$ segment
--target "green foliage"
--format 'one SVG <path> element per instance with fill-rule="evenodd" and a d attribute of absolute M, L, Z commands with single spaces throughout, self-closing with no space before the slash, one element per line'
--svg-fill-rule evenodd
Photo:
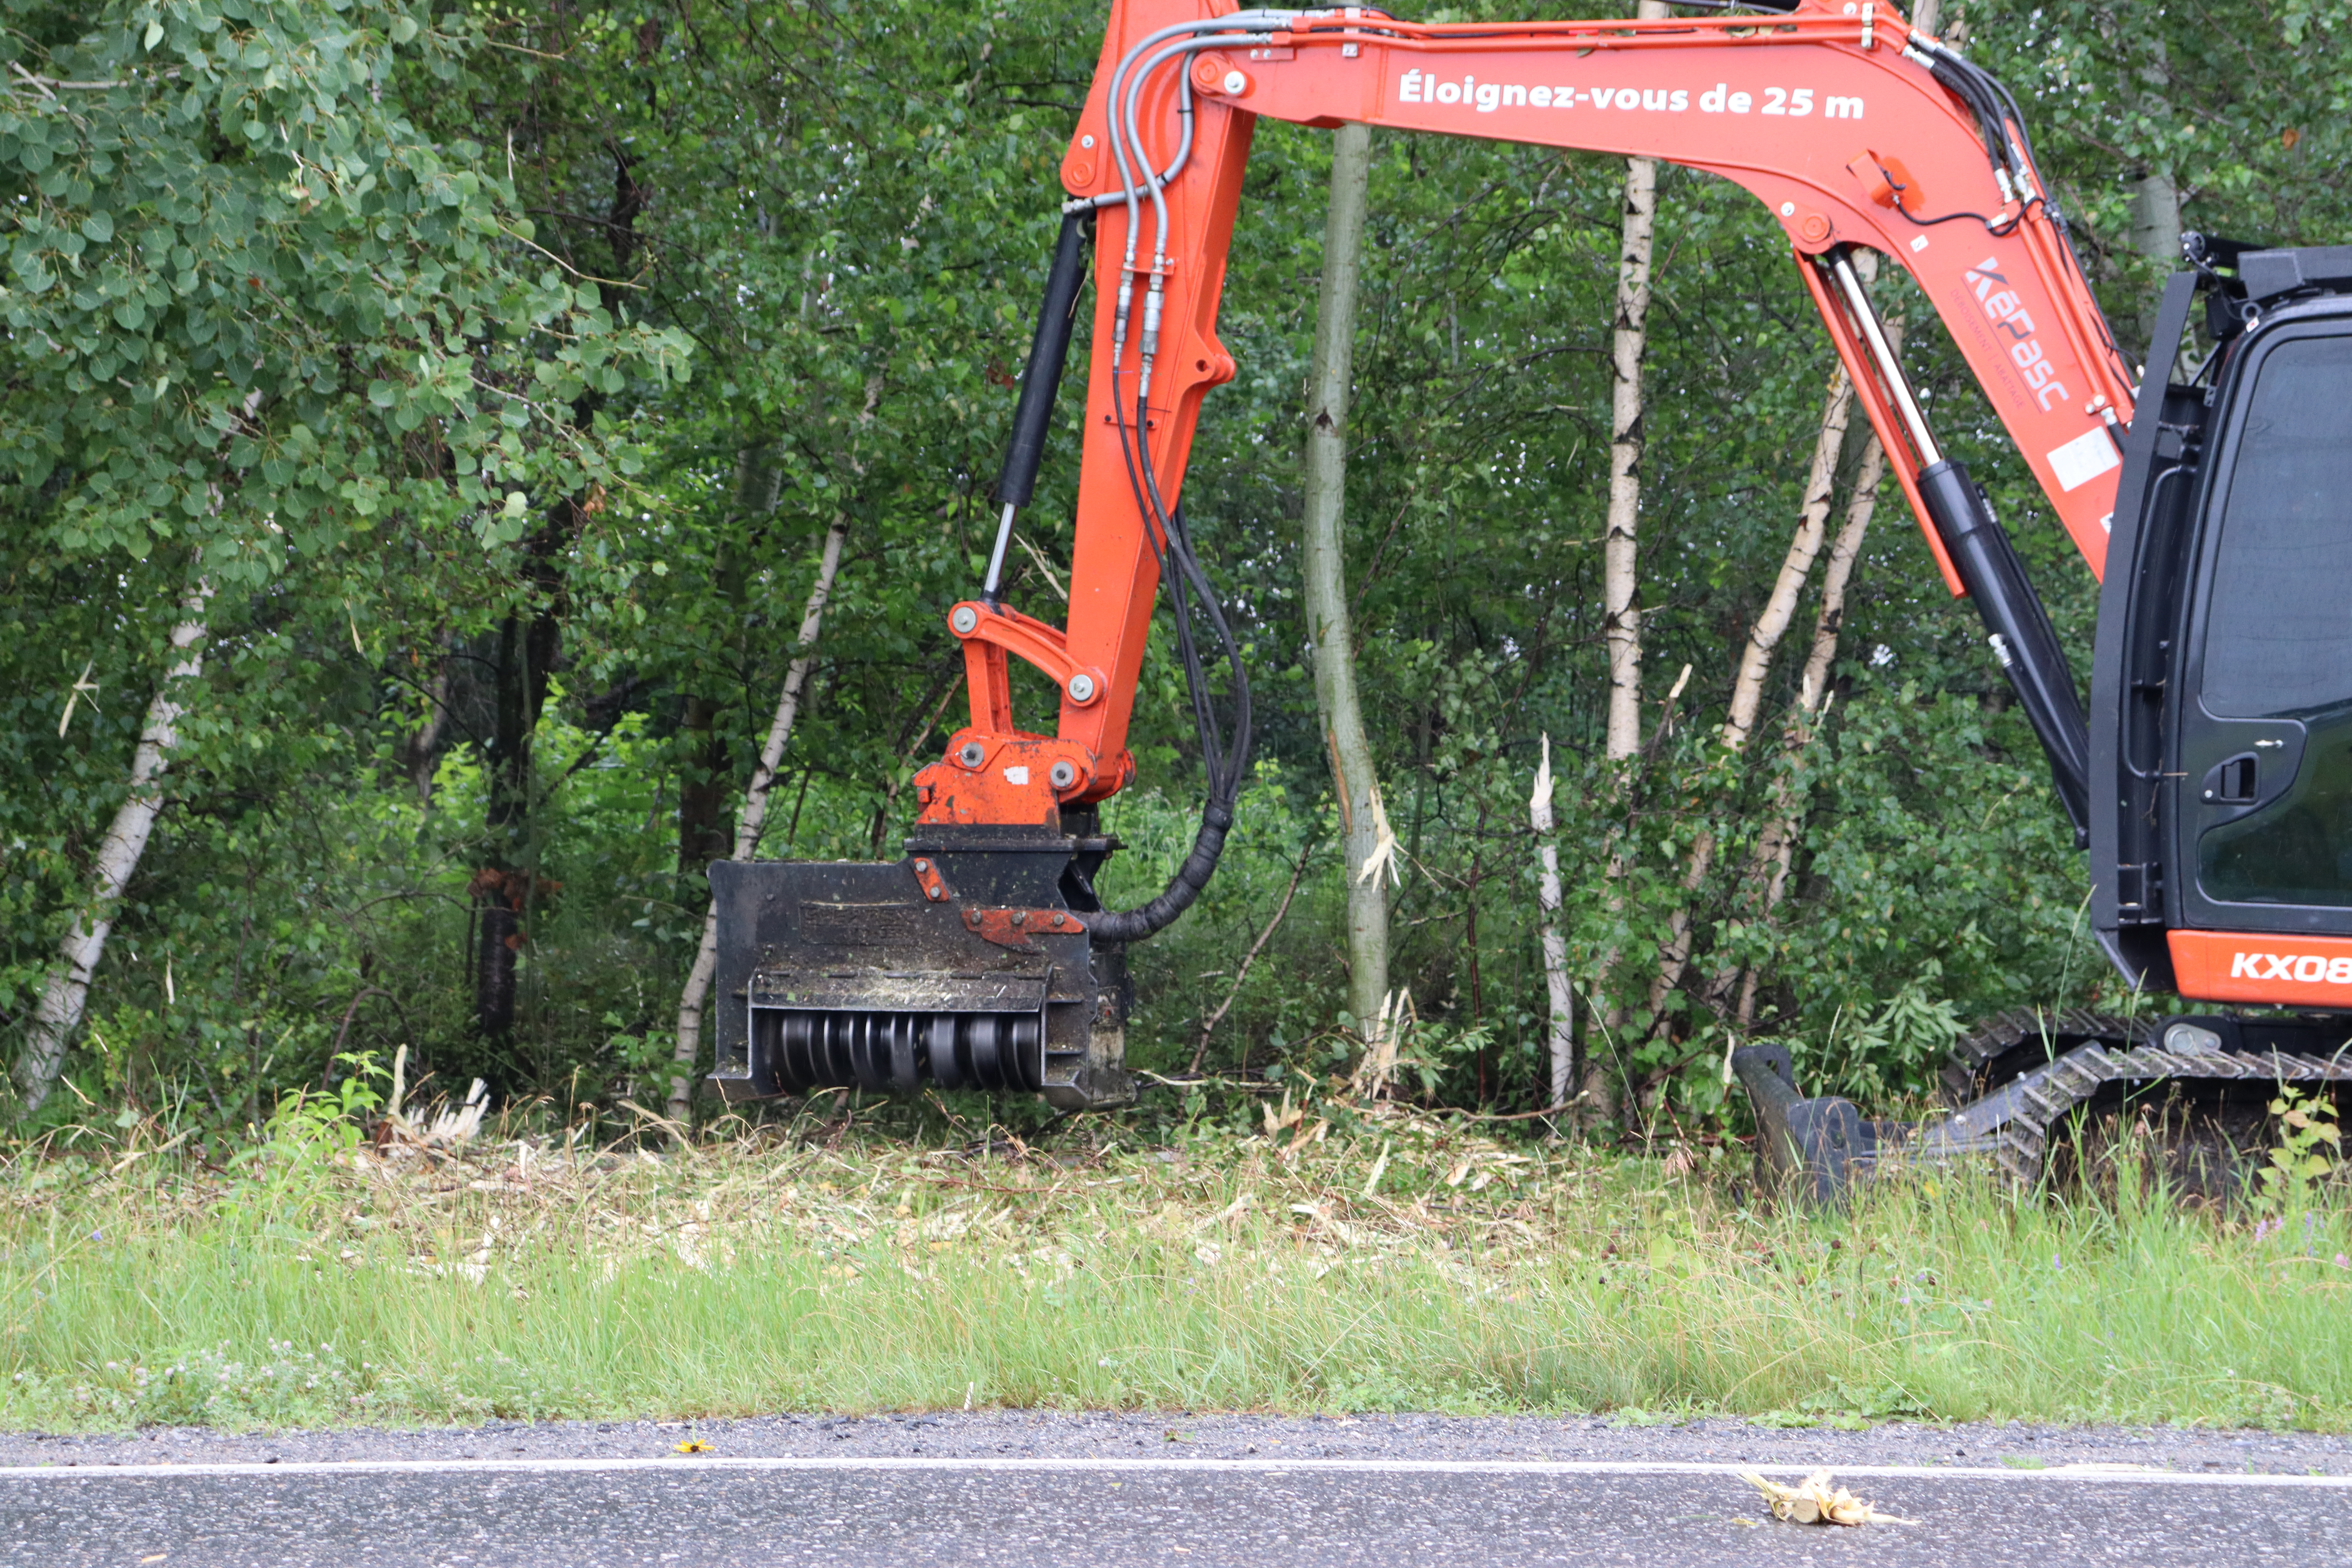
<path fill-rule="evenodd" d="M 1056 221 L 1056 166 L 1094 60 L 1098 12 L 1061 0 L 437 8 L 381 0 L 19 5 L 0 38 L 0 1025 L 18 1028 L 85 888 L 182 600 L 197 579 L 215 588 L 208 666 L 68 1073 L 90 1101 L 210 1131 L 259 1130 L 289 1090 L 337 1080 L 336 1057 L 411 1047 L 415 1077 L 608 1107 L 663 1072 L 676 993 L 703 917 L 702 878 L 766 730 L 824 531 L 840 520 L 850 541 L 764 850 L 854 858 L 892 853 L 914 810 L 906 782 L 960 721 L 959 659 L 940 617 L 981 574 L 993 475 Z M 1554 747 L 1565 928 L 1589 1048 L 1640 1090 L 1645 1128 L 1727 1112 L 1718 1064 L 1733 1037 L 1785 1039 L 1811 1080 L 1879 1101 L 1927 1089 L 1951 1023 L 2018 1003 L 2123 1003 L 2083 923 L 2084 882 L 2029 731 L 1890 490 L 1856 568 L 1825 718 L 1788 739 L 1798 658 L 1784 647 L 1750 753 L 1733 763 L 1714 739 L 1744 637 L 1784 552 L 1832 361 L 1770 216 L 1728 184 L 1671 170 L 1663 178 L 1642 527 L 1651 745 L 1628 793 L 1603 771 L 1599 559 L 1621 163 L 1591 155 L 1382 133 L 1377 140 L 1358 363 L 1349 571 L 1373 739 L 1404 855 L 1391 973 L 1412 994 L 1416 1093 L 1515 1111 L 1540 1103 L 1546 1014 L 1526 795 L 1540 736 Z M 1328 159 L 1322 132 L 1261 124 L 1219 328 L 1242 371 L 1206 403 L 1185 503 L 1249 648 L 1261 737 L 1256 775 L 1219 878 L 1185 922 L 1136 951 L 1132 1058 L 1158 1072 L 1322 1079 L 1345 1068 L 1343 879 L 1296 584 L 1299 416 Z M 2175 181 L 2190 226 L 2294 243 L 2350 237 L 2341 9 L 2306 0 L 2176 11 L 1970 0 L 1945 23 L 2018 89 L 2096 281 L 2126 339 L 2157 279 L 2126 241 L 2130 191 L 2152 169 Z M 1999 506 L 2084 668 L 2095 592 L 1920 300 L 1889 279 L 1927 402 Z M 1114 900 L 1154 891 L 1189 845 L 1199 779 L 1186 704 L 1162 636 L 1144 664 L 1133 742 L 1144 783 L 1112 805 Z M 1013 603 L 1052 617 L 1068 574 L 1082 355 L 1017 549 Z M 476 1027 L 482 878 L 521 889 L 513 1028 Z M 1777 798 L 1802 805 L 1785 901 L 1759 914 L 1751 858 Z M 1689 970 L 1653 1009 L 1657 952 L 1681 913 L 1696 934 Z M 1687 854 L 1706 836 L 1715 869 L 1686 892 Z"/>
<path fill-rule="evenodd" d="M 2326 1094 L 2309 1095 L 2284 1084 L 2279 1097 L 2266 1106 L 2278 1123 L 2278 1139 L 2257 1174 L 2260 1185 L 2255 1200 L 2258 1206 L 2272 1215 L 2301 1214 L 2310 1208 L 2317 1184 L 2330 1173 L 2342 1146 L 2335 1099 Z"/>
<path fill-rule="evenodd" d="M 531 490 L 551 495 L 610 475 L 600 455 L 571 437 L 570 405 L 590 393 L 619 394 L 639 356 L 658 378 L 682 373 L 687 342 L 677 332 L 619 333 L 594 285 L 571 285 L 554 267 L 526 273 L 509 237 L 528 241 L 511 184 L 495 174 L 478 144 L 429 142 L 396 106 L 456 77 L 471 31 L 438 32 L 396 4 L 254 5 L 109 5 L 77 37 L 20 56 L 0 121 L 0 182 L 10 193 L 10 282 L 0 300 L 15 341 L 0 448 L 23 492 L 64 481 L 35 515 L 48 543 L 71 555 L 144 557 L 163 542 L 184 539 L 215 586 L 259 587 L 289 563 L 328 554 L 395 514 L 413 528 L 460 527 L 488 547 L 520 538 Z"/>

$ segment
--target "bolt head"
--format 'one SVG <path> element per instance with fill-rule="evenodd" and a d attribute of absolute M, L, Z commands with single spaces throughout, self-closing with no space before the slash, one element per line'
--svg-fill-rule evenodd
<path fill-rule="evenodd" d="M 1091 701 L 1096 692 L 1096 681 L 1090 674 L 1081 672 L 1071 676 L 1067 688 L 1068 693 L 1072 700 L 1082 703 Z"/>
<path fill-rule="evenodd" d="M 935 901 L 942 898 L 942 889 L 935 884 L 926 889 L 928 897 Z"/>
<path fill-rule="evenodd" d="M 1049 780 L 1055 789 L 1068 788 L 1076 779 L 1076 771 L 1072 763 L 1066 760 L 1055 762 L 1049 772 Z"/>
<path fill-rule="evenodd" d="M 1781 205 L 1780 211 L 1781 217 L 1790 217 L 1796 215 L 1796 207 L 1794 202 L 1784 202 Z"/>
<path fill-rule="evenodd" d="M 1015 910 L 1011 915 L 1010 923 L 1017 927 L 1024 925 L 1026 921 L 1026 911 Z"/>
<path fill-rule="evenodd" d="M 1223 84 L 1223 89 L 1227 94 L 1238 96 L 1246 92 L 1248 86 L 1248 79 L 1240 70 L 1232 70 L 1225 75 Z"/>
<path fill-rule="evenodd" d="M 960 635 L 970 635 L 977 626 L 977 612 L 968 605 L 957 607 L 951 614 L 950 624 L 953 630 Z"/>
<path fill-rule="evenodd" d="M 930 864 L 927 859 L 918 858 L 914 863 L 914 869 L 919 873 L 925 873 L 930 870 Z"/>
<path fill-rule="evenodd" d="M 1090 132 L 1080 137 L 1080 144 L 1083 148 L 1091 149 L 1096 145 L 1096 138 Z"/>
<path fill-rule="evenodd" d="M 976 769 L 982 765 L 985 755 L 984 748 L 976 741 L 968 742 L 959 751 L 959 760 L 964 767 Z"/>

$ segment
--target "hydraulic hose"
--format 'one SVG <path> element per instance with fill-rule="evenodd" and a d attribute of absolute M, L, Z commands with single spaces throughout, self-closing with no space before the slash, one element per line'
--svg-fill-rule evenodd
<path fill-rule="evenodd" d="M 1180 507 L 1170 511 L 1163 561 L 1171 588 L 1171 609 L 1179 620 L 1179 647 L 1195 710 L 1208 787 L 1202 820 L 1190 853 L 1163 891 L 1136 910 L 1102 911 L 1086 917 L 1095 941 L 1106 943 L 1139 942 L 1169 926 L 1193 904 L 1214 875 L 1245 779 L 1251 745 L 1251 702 L 1245 670 L 1232 627 L 1215 601 L 1209 580 L 1194 554 Z M 1187 625 L 1192 595 L 1197 594 L 1223 649 L 1234 683 L 1234 724 L 1230 744 L 1219 744 L 1205 674 Z"/>
<path fill-rule="evenodd" d="M 1147 160 L 1135 116 L 1144 82 L 1162 65 L 1217 46 L 1253 41 L 1254 33 L 1286 24 L 1297 12 L 1247 11 L 1172 26 L 1148 36 L 1130 48 L 1112 74 L 1107 131 L 1122 189 L 1108 195 L 1072 203 L 1069 209 L 1124 204 L 1129 218 L 1113 337 L 1113 405 L 1121 447 L 1150 542 L 1169 589 L 1179 649 L 1195 713 L 1208 796 L 1192 849 L 1164 890 L 1139 909 L 1089 914 L 1087 923 L 1095 941 L 1108 944 L 1140 941 L 1169 926 L 1194 903 L 1214 875 L 1248 771 L 1251 732 L 1251 700 L 1238 643 L 1193 549 L 1181 508 L 1166 507 L 1151 468 L 1148 442 L 1148 386 L 1158 332 L 1158 287 L 1168 237 L 1163 188 L 1185 165 L 1194 139 L 1189 79 L 1180 89 L 1181 142 L 1166 171 L 1155 174 Z M 1158 218 L 1152 294 L 1148 303 L 1134 426 L 1130 433 L 1119 384 L 1118 359 L 1125 343 L 1139 230 L 1140 199 L 1149 197 Z M 1234 717 L 1230 740 L 1218 735 L 1211 693 L 1190 622 L 1195 595 L 1222 646 L 1233 681 Z"/>
<path fill-rule="evenodd" d="M 1097 942 L 1121 943 L 1144 940 L 1168 926 L 1190 908 L 1212 879 L 1234 816 L 1229 805 L 1212 799 L 1205 806 L 1192 849 L 1165 889 L 1147 903 L 1134 910 L 1101 912 L 1086 916 L 1089 932 Z"/>

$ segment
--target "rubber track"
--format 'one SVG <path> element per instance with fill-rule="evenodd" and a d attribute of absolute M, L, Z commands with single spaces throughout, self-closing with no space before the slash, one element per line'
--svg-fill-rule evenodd
<path fill-rule="evenodd" d="M 2030 1187 L 2041 1179 L 2051 1127 L 2108 1084 L 2125 1080 L 2142 1085 L 2167 1080 L 2254 1080 L 2275 1083 L 2352 1082 L 2352 1059 L 2331 1059 L 2282 1052 L 2168 1052 L 2145 1044 L 2111 1046 L 2095 1041 L 2078 1047 L 2011 1081 L 1998 1096 L 2015 1104 L 1992 1134 L 1989 1152 L 2009 1181 Z M 1964 1108 L 1941 1126 L 1948 1129 L 1968 1120 L 1971 1108 Z M 2012 1046 L 2027 1037 L 2021 1033 L 2010 1039 Z M 2039 1022 L 2030 1022 L 2027 1032 L 2039 1031 Z"/>
<path fill-rule="evenodd" d="M 2046 1037 L 2053 1047 L 2053 1058 L 2074 1046 L 2095 1041 L 2126 1048 L 2149 1043 L 2148 1023 L 2079 1008 L 2063 1010 L 2020 1007 L 1988 1017 L 1956 1042 L 1941 1076 L 1945 1104 L 1956 1108 L 2001 1087 L 2003 1082 L 1982 1081 L 1986 1067 L 2005 1053 L 2029 1040 Z"/>

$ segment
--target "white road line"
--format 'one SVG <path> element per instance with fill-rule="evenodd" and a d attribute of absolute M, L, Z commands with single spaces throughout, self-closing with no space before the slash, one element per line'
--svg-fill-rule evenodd
<path fill-rule="evenodd" d="M 1336 1474 L 1559 1477 L 1602 1476 L 1737 1476 L 1746 1471 L 1801 1475 L 1822 1467 L 1803 1464 L 1616 1460 L 1567 1461 L 1303 1458 L 833 1457 L 784 1458 L 710 1455 L 688 1458 L 478 1458 L 61 1465 L 0 1467 L 0 1480 L 152 1479 L 172 1477 L 262 1477 L 304 1475 L 611 1473 L 646 1470 L 709 1470 L 875 1472 L 1204 1472 L 1254 1475 Z M 2352 1490 L 2352 1476 L 2189 1472 L 2084 1464 L 2035 1468 L 1948 1466 L 1831 1465 L 1837 1478 L 1936 1479 Z"/>

